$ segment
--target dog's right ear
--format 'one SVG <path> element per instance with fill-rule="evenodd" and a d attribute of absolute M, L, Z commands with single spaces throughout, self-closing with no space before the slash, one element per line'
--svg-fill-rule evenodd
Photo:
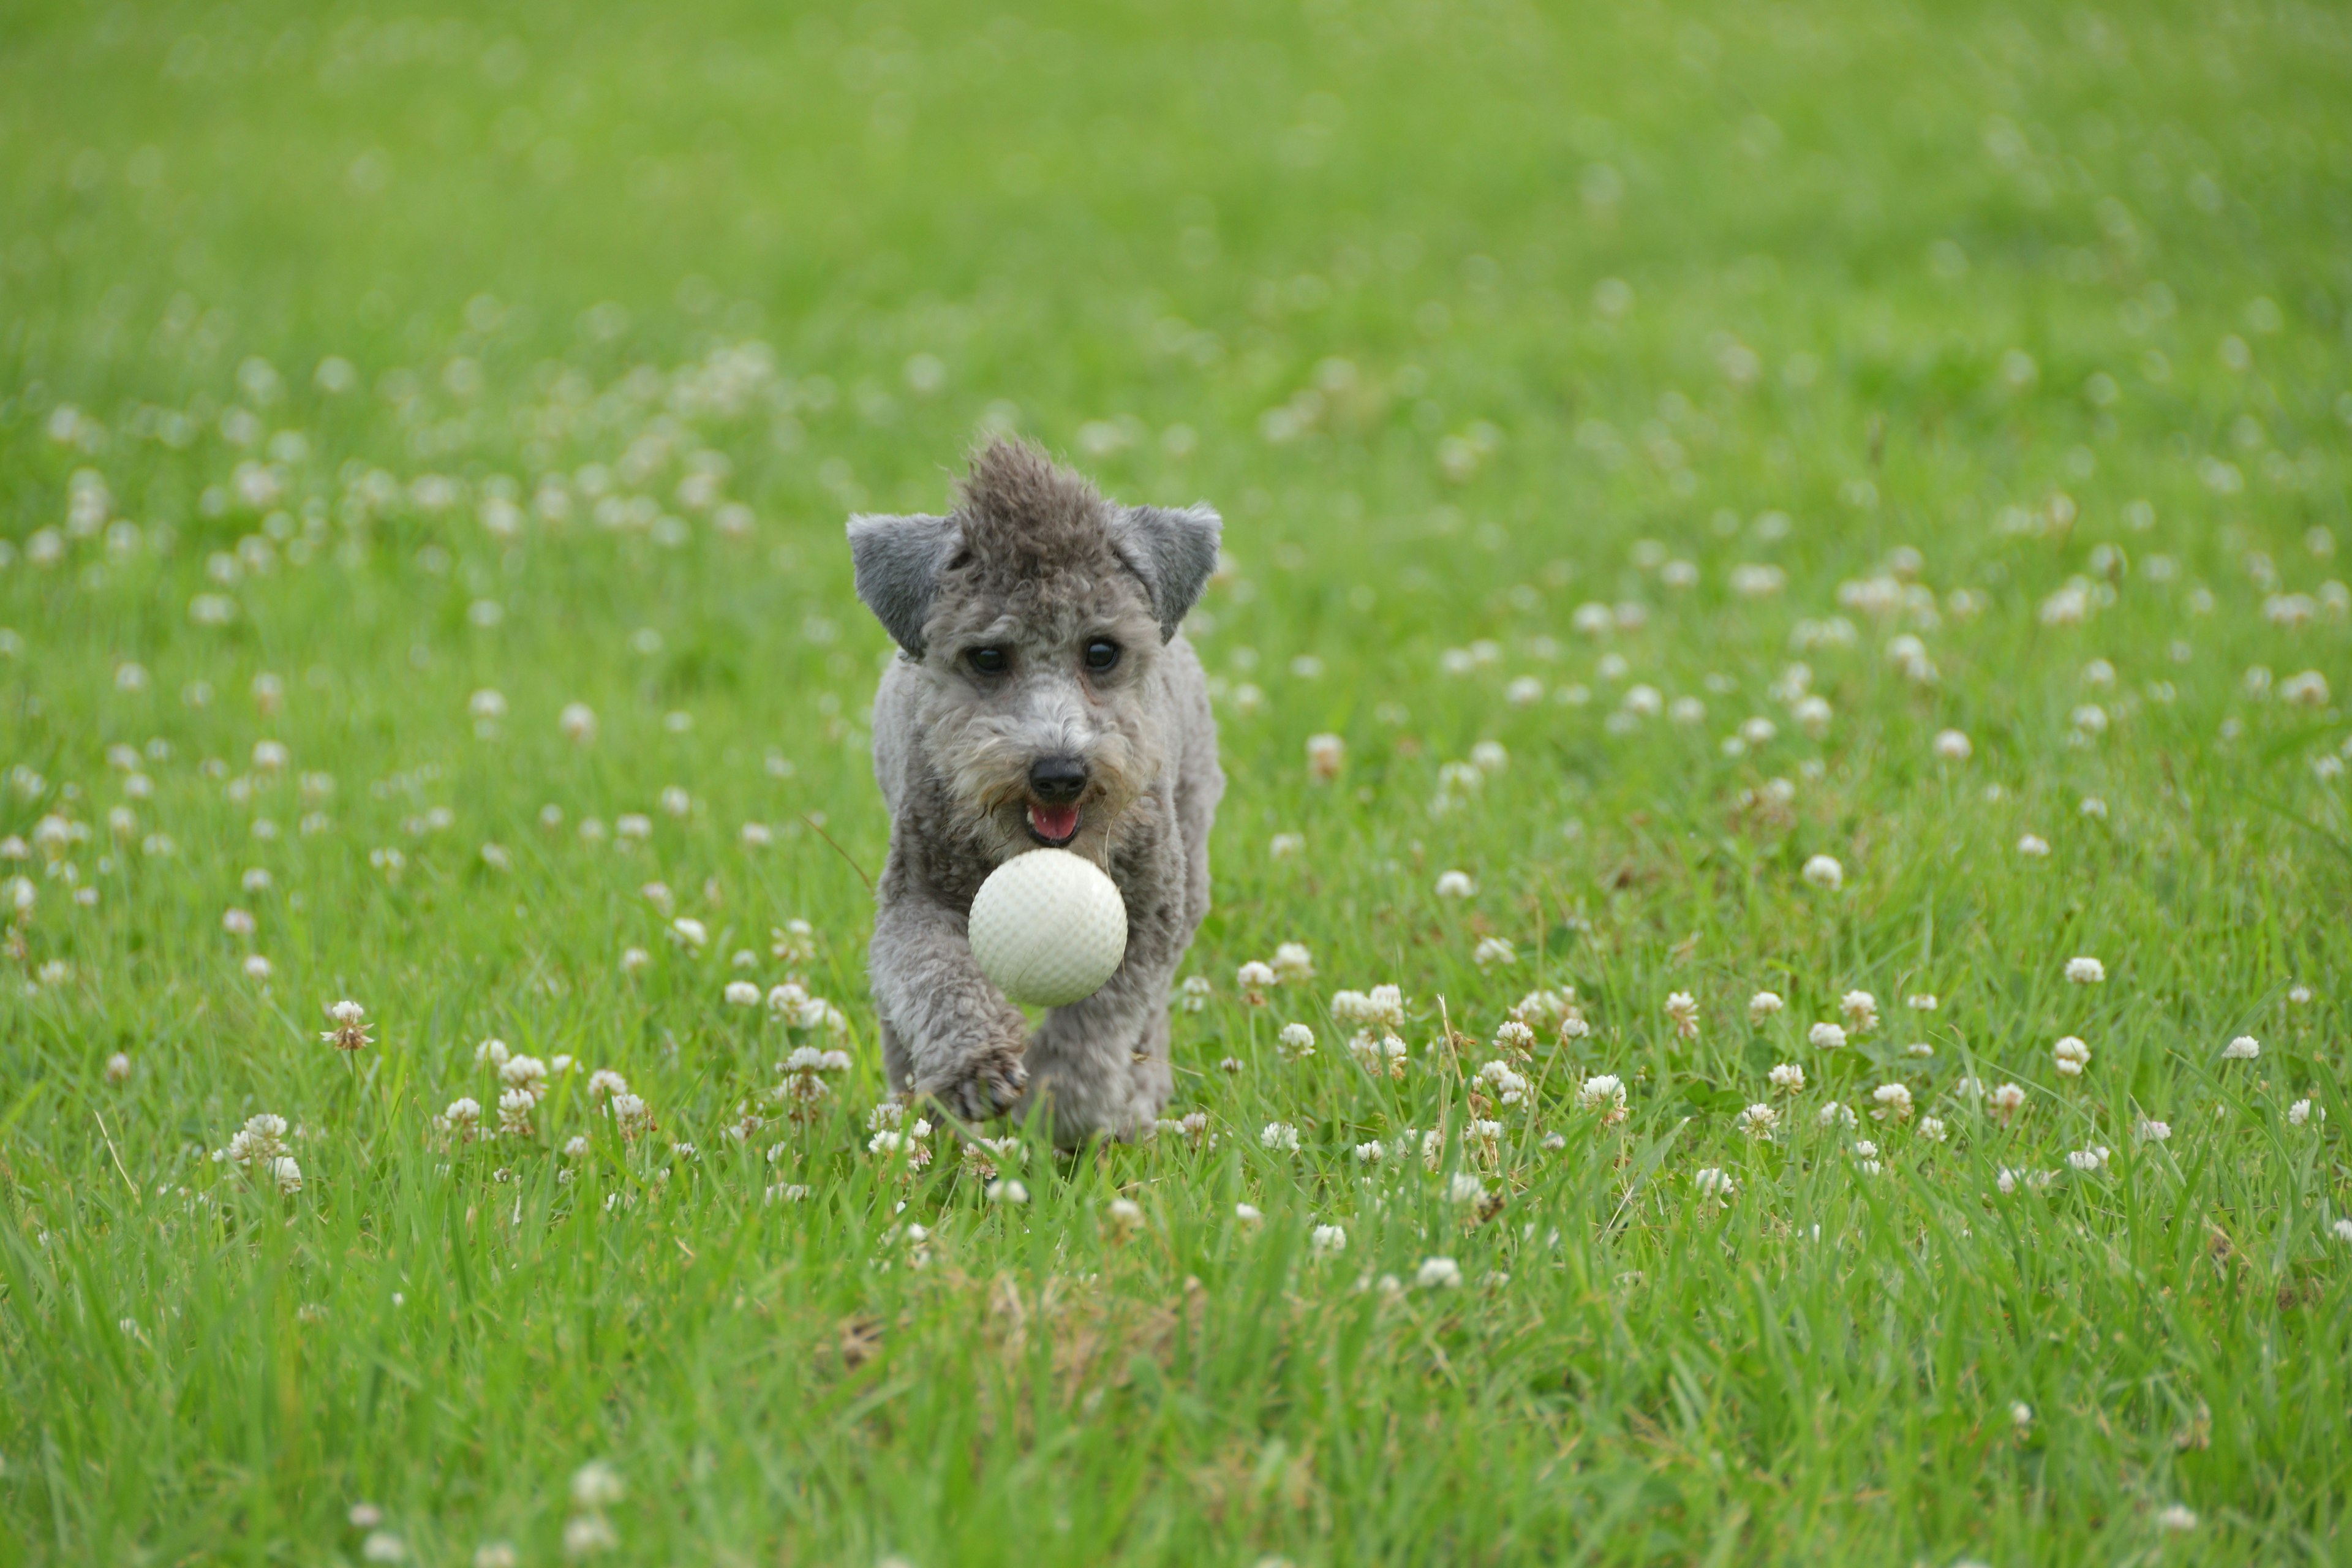
<path fill-rule="evenodd" d="M 858 515 L 851 517 L 847 530 L 853 558 L 856 591 L 893 639 L 910 656 L 919 660 L 924 655 L 923 634 L 939 582 L 958 547 L 961 531 L 952 517 L 920 515 L 891 516 Z"/>

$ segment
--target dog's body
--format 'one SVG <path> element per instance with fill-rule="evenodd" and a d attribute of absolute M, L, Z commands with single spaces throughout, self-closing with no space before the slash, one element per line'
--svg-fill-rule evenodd
<path fill-rule="evenodd" d="M 854 518 L 849 528 L 859 594 L 903 650 L 881 679 L 874 717 L 876 770 L 893 823 L 870 959 L 886 1067 L 891 1087 L 927 1093 L 971 1121 L 1033 1108 L 1050 1117 L 1057 1142 L 1132 1133 L 1156 1117 L 1170 1095 L 1168 1001 L 1174 973 L 1209 904 L 1208 837 L 1223 783 L 1202 671 L 1178 628 L 1214 564 L 1220 522 L 1212 511 L 1118 507 L 1033 448 L 1000 440 L 977 455 L 955 511 L 945 517 Z M 1126 900 L 1129 937 L 1123 965 L 1094 996 L 1048 1013 L 1035 1032 L 977 967 L 966 941 L 969 909 L 982 880 L 1007 858 L 1042 844 L 1066 847 L 1105 867 Z"/>

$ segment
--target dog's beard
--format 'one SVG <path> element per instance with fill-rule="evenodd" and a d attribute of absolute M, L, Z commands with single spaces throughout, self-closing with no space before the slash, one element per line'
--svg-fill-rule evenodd
<path fill-rule="evenodd" d="M 1084 854 L 1102 843 L 1136 795 L 1135 749 L 1124 735 L 1114 730 L 1101 731 L 1082 745 L 1070 745 L 1067 733 L 1056 734 L 1048 748 L 1041 750 L 1035 738 L 988 724 L 975 724 L 941 749 L 950 792 L 993 857 L 1000 859 L 1034 846 L 1067 847 Z M 1074 802 L 1046 802 L 1037 798 L 1029 784 L 1032 765 L 1045 756 L 1076 758 L 1087 767 L 1087 784 Z"/>

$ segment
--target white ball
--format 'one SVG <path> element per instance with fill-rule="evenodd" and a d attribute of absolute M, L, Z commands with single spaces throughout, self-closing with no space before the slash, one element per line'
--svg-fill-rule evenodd
<path fill-rule="evenodd" d="M 1013 1002 L 1046 1007 L 1066 1005 L 1093 994 L 1111 977 L 1123 961 L 1128 937 L 1127 910 L 1116 883 L 1096 864 L 1065 849 L 1039 848 L 1017 855 L 990 874 L 973 900 L 969 918 L 969 945 L 982 973 Z"/>

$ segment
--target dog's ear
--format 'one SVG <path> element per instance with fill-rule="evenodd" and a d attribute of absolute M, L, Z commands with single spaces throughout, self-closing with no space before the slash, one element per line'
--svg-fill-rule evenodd
<path fill-rule="evenodd" d="M 1164 642 L 1171 638 L 1198 598 L 1216 563 L 1222 523 L 1219 515 L 1204 503 L 1182 510 L 1140 507 L 1126 508 L 1113 526 L 1114 542 L 1124 562 L 1143 581 Z"/>
<path fill-rule="evenodd" d="M 894 640 L 918 660 L 924 655 L 923 633 L 940 579 L 956 551 L 961 532 L 952 517 L 920 515 L 894 516 L 859 515 L 851 517 L 846 529 L 853 556 L 856 591 Z"/>

